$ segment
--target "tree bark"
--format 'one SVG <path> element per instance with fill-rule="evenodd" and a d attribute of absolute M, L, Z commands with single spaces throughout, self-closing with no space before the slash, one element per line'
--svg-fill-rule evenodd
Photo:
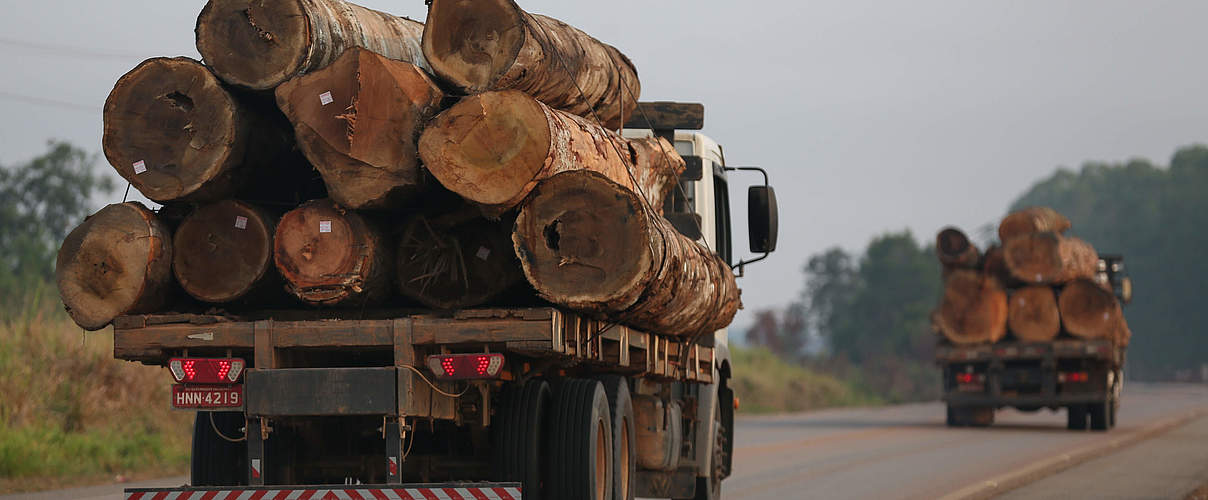
<path fill-rule="evenodd" d="M 471 207 L 469 211 L 460 211 L 436 217 L 414 216 L 406 225 L 398 246 L 398 286 L 403 295 L 430 307 L 449 310 L 465 308 L 483 304 L 510 290 L 515 289 L 525 281 L 512 246 L 511 235 L 514 220 L 492 221 L 485 219 Z"/>
<path fill-rule="evenodd" d="M 308 202 L 286 214 L 278 224 L 274 239 L 274 255 L 276 267 L 286 281 L 286 289 L 297 298 L 309 304 L 333 306 L 338 305 L 358 307 L 379 304 L 390 296 L 393 271 L 393 253 L 381 229 L 355 212 L 340 208 L 331 201 L 325 199 Z"/>
<path fill-rule="evenodd" d="M 617 321 L 646 331 L 661 334 L 691 336 L 716 330 L 729 324 L 740 305 L 739 291 L 729 266 L 705 247 L 682 235 L 631 191 L 597 172 L 581 170 L 560 173 L 542 182 L 519 212 L 512 239 L 526 276 L 542 298 L 571 309 Z"/>
<path fill-rule="evenodd" d="M 120 78 L 109 95 L 104 108 L 103 150 L 108 160 L 118 173 L 149 199 L 162 203 L 174 200 L 210 200 L 230 195 L 237 185 L 236 170 L 244 160 L 252 127 L 251 118 L 241 105 L 208 69 L 195 60 L 180 57 L 148 59 Z"/>
<path fill-rule="evenodd" d="M 961 230 L 949 226 L 938 233 L 936 239 L 936 252 L 938 258 L 945 268 L 956 268 L 975 269 L 981 261 L 981 255 L 978 249 Z"/>
<path fill-rule="evenodd" d="M 102 329 L 119 315 L 153 312 L 167 303 L 173 285 L 171 268 L 173 251 L 170 232 L 154 213 L 138 202 L 110 205 L 89 217 L 66 237 L 58 253 L 56 264 L 56 281 L 67 312 L 80 327 L 92 331 Z"/>
<path fill-rule="evenodd" d="M 643 195 L 655 210 L 661 210 L 663 200 L 686 165 L 668 141 L 659 138 L 627 139 L 594 125 L 581 117 L 554 110 L 529 96 L 515 91 L 487 93 L 468 97 L 438 116 L 420 137 L 419 151 L 425 165 L 444 186 L 482 207 L 485 214 L 496 216 L 519 204 L 540 181 L 561 172 L 582 169 L 596 171 L 627 188 Z"/>
<path fill-rule="evenodd" d="M 423 36 L 423 52 L 436 74 L 468 94 L 475 94 L 493 90 L 519 89 L 552 107 L 591 119 L 610 129 L 619 129 L 636 107 L 640 93 L 640 84 L 634 64 L 618 50 L 556 19 L 524 12 L 511 0 L 436 0 L 431 3 Z"/>
<path fill-rule="evenodd" d="M 1022 288 L 1015 291 L 1010 295 L 1008 309 L 1008 327 L 1015 337 L 1024 342 L 1047 342 L 1053 340 L 1061 331 L 1061 319 L 1058 307 L 1056 294 L 1050 286 L 1035 285 Z"/>
<path fill-rule="evenodd" d="M 1078 278 L 1091 278 L 1098 270 L 1098 257 L 1093 247 L 1081 239 L 1070 237 L 1064 237 L 1056 233 L 1046 232 L 1044 233 L 1031 233 L 1008 240 L 1004 246 L 1004 260 L 1012 275 L 1016 278 L 1028 284 L 1062 284 Z"/>
<path fill-rule="evenodd" d="M 225 82 L 257 90 L 271 89 L 293 77 L 326 67 L 348 48 L 362 47 L 390 59 L 409 62 L 427 69 L 420 44 L 423 31 L 422 23 L 403 17 L 398 17 L 339 0 L 275 0 L 270 2 L 251 0 L 210 0 L 199 15 L 196 27 L 196 45 L 205 60 Z"/>
<path fill-rule="evenodd" d="M 1008 304 L 1006 292 L 998 280 L 977 271 L 960 269 L 951 273 L 945 283 L 944 294 L 939 307 L 932 316 L 935 328 L 950 341 L 956 344 L 994 343 L 1001 339 L 1006 333 L 1008 310 Z"/>
<path fill-rule="evenodd" d="M 423 186 L 424 177 L 419 164 L 417 144 L 421 128 L 439 111 L 444 94 L 422 69 L 410 63 L 394 61 L 364 49 L 354 47 L 323 69 L 287 81 L 276 89 L 277 103 L 293 125 L 299 147 L 322 175 L 331 198 L 342 206 L 355 209 L 383 209 L 396 208 L 413 197 Z"/>
<path fill-rule="evenodd" d="M 191 296 L 203 302 L 226 303 L 249 297 L 264 296 L 273 293 L 280 295 L 281 279 L 273 264 L 273 239 L 278 217 L 261 208 L 241 201 L 225 200 L 201 207 L 184 219 L 174 235 L 174 250 L 173 271 L 182 288 Z"/>
<path fill-rule="evenodd" d="M 1112 291 L 1088 279 L 1078 279 L 1069 283 L 1062 289 L 1058 302 L 1062 323 L 1066 331 L 1072 335 L 1085 339 L 1109 339 L 1122 344 L 1127 344 L 1131 334 L 1123 315 L 1121 306 Z"/>
<path fill-rule="evenodd" d="M 998 231 L 1000 241 L 1004 244 L 1014 238 L 1040 232 L 1063 233 L 1071 227 L 1071 223 L 1067 218 L 1051 208 L 1045 207 L 1031 207 L 1010 214 L 1001 221 Z"/>

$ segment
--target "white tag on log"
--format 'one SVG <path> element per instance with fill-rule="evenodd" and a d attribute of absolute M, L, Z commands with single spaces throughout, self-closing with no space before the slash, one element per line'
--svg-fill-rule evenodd
<path fill-rule="evenodd" d="M 242 230 L 247 228 L 248 218 L 243 216 L 236 216 L 235 220 L 234 225 L 237 229 L 241 229 Z"/>
<path fill-rule="evenodd" d="M 484 247 L 480 247 L 477 252 L 476 255 L 479 259 L 483 260 L 487 260 L 491 252 L 488 248 Z"/>
<path fill-rule="evenodd" d="M 330 220 L 323 220 L 319 222 L 319 233 L 330 233 L 332 230 L 332 224 Z"/>
<path fill-rule="evenodd" d="M 325 106 L 332 103 L 334 100 L 332 93 L 329 90 L 319 95 L 319 98 L 322 105 Z"/>
<path fill-rule="evenodd" d="M 132 164 L 135 175 L 140 174 L 146 172 L 147 170 L 144 160 L 140 160 Z"/>

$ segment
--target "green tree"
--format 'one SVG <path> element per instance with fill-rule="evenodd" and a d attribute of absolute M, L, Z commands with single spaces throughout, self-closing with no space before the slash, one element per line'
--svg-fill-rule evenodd
<path fill-rule="evenodd" d="M 69 231 L 89 214 L 92 206 L 90 200 L 94 195 L 111 193 L 114 187 L 112 180 L 94 173 L 95 157 L 68 143 L 51 141 L 45 154 L 17 167 L 0 166 L 0 291 L 8 295 L 26 290 L 32 285 L 53 278 L 55 256 L 60 243 Z"/>

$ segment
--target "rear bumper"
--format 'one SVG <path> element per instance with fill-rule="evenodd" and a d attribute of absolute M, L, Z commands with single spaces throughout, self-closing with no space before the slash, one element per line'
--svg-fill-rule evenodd
<path fill-rule="evenodd" d="M 382 485 L 372 486 L 368 485 L 344 486 L 335 485 L 319 486 L 298 486 L 186 488 L 126 489 L 124 499 L 129 500 L 336 500 L 435 500 L 518 500 L 522 498 L 520 485 L 516 483 L 451 483 L 447 484 L 411 484 L 386 486 Z"/>
<path fill-rule="evenodd" d="M 973 393 L 954 393 L 945 394 L 942 400 L 952 406 L 958 407 L 975 406 L 989 406 L 1000 407 L 1004 406 L 1025 407 L 1058 407 L 1081 404 L 1100 403 L 1106 401 L 1108 397 L 1106 393 L 1087 393 L 1056 395 L 1027 395 L 997 396 L 989 394 Z"/>

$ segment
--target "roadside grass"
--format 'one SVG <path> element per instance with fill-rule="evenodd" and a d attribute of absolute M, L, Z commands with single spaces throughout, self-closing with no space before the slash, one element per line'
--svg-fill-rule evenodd
<path fill-rule="evenodd" d="M 765 348 L 757 347 L 744 348 L 730 346 L 734 364 L 731 384 L 740 402 L 739 412 L 748 414 L 792 412 L 834 407 L 855 406 L 870 406 L 884 404 L 883 400 L 835 377 L 810 370 L 805 367 L 787 363 Z"/>
<path fill-rule="evenodd" d="M 41 286 L 16 303 L 4 304 L 0 314 L 0 493 L 105 482 L 122 477 L 145 477 L 150 471 L 159 474 L 182 474 L 187 470 L 191 435 L 191 413 L 174 411 L 169 408 L 170 378 L 163 369 L 112 359 L 112 331 L 85 333 L 75 325 Z"/>

